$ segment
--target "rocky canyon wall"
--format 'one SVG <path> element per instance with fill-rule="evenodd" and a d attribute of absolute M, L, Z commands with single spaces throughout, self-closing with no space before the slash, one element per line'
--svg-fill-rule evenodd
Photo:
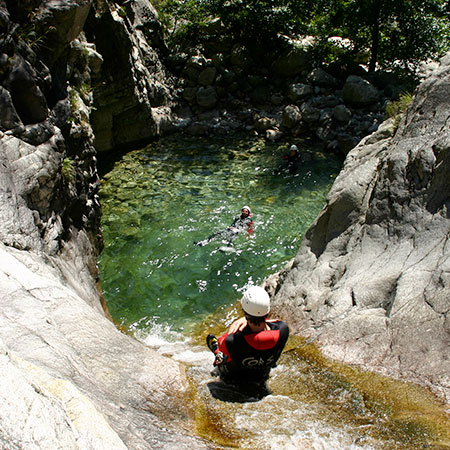
<path fill-rule="evenodd" d="M 306 234 L 298 254 L 288 269 L 269 280 L 267 284 L 275 294 L 274 301 L 285 317 L 293 318 L 291 326 L 298 332 L 309 335 L 320 345 L 327 355 L 347 363 L 428 385 L 448 402 L 450 391 L 448 351 L 450 344 L 450 54 L 425 82 L 420 85 L 408 110 L 396 131 L 392 121 L 385 122 L 374 134 L 365 138 L 348 154 L 343 169 L 332 187 L 323 210 Z"/>
<path fill-rule="evenodd" d="M 140 0 L 129 2 L 104 2 L 89 14 L 85 28 L 86 36 L 90 42 L 95 42 L 96 49 L 102 56 L 103 61 L 101 71 L 93 77 L 92 84 L 95 89 L 94 108 L 91 115 L 91 122 L 95 132 L 95 145 L 98 152 L 143 145 L 171 128 L 173 99 L 173 79 L 160 58 L 168 51 L 161 37 L 160 25 L 155 10 L 149 0 Z"/>
<path fill-rule="evenodd" d="M 11 449 L 25 448 L 207 448 L 204 442 L 192 436 L 186 382 L 181 365 L 161 356 L 118 330 L 108 318 L 96 285 L 99 277 L 96 260 L 102 247 L 98 196 L 97 151 L 137 145 L 160 135 L 179 119 L 172 117 L 173 81 L 161 58 L 165 51 L 153 7 L 147 0 L 123 2 L 76 0 L 0 0 L 0 376 L 0 447 Z M 425 383 L 448 400 L 449 295 L 449 124 L 449 57 L 418 90 L 412 105 L 397 131 L 387 122 L 350 152 L 343 170 L 328 196 L 327 204 L 307 234 L 292 267 L 269 281 L 277 310 L 290 319 L 292 330 L 314 336 L 328 355 L 346 362 Z M 208 58 L 189 72 L 196 60 L 188 55 L 183 60 L 183 94 L 196 92 L 189 107 L 215 132 L 255 126 L 282 128 L 280 96 L 269 100 L 274 108 L 269 118 L 237 105 L 245 117 L 228 119 L 228 111 L 209 111 L 196 93 L 205 91 L 201 75 L 217 58 Z M 315 71 L 310 85 L 294 84 L 310 93 L 297 125 L 320 124 L 337 140 L 341 133 L 350 134 L 353 118 L 360 126 L 363 121 L 354 110 L 342 108 L 344 99 L 336 96 L 323 114 L 315 107 L 327 98 L 329 90 Z M 209 87 L 225 94 L 231 91 L 224 75 L 239 85 L 242 70 L 230 75 L 228 67 Z M 361 132 L 366 133 L 378 124 L 380 112 Z M 287 102 L 304 102 L 291 94 Z M 194 134 L 205 127 L 198 122 Z"/>
<path fill-rule="evenodd" d="M 102 57 L 81 31 L 93 6 L 88 0 L 50 1 L 12 1 L 0 1 L 0 352 L 0 447 L 12 450 L 26 448 L 55 449 L 93 449 L 206 448 L 205 443 L 190 435 L 191 426 L 187 397 L 187 385 L 182 367 L 119 331 L 107 317 L 97 288 L 98 274 L 96 259 L 102 246 L 96 153 L 90 117 L 92 110 L 92 80 L 100 75 Z"/>

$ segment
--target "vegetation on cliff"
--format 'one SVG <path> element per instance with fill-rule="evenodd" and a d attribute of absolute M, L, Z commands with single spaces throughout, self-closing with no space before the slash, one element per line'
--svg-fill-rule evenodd
<path fill-rule="evenodd" d="M 158 4 L 164 22 L 172 31 L 171 36 L 178 42 L 186 38 L 200 40 L 202 35 L 211 31 L 211 19 L 220 18 L 227 34 L 253 45 L 274 45 L 287 37 L 296 39 L 300 36 L 310 36 L 314 38 L 318 58 L 322 61 L 332 60 L 338 56 L 353 59 L 358 56 L 360 61 L 368 64 L 369 71 L 374 71 L 377 65 L 384 68 L 400 67 L 414 70 L 422 60 L 441 56 L 449 46 L 448 3 L 444 0 L 403 0 L 394 2 L 374 0 L 321 0 L 317 1 L 305 0 L 273 0 L 267 1 L 251 0 L 244 2 L 237 0 L 228 1 L 210 0 L 197 1 L 161 0 Z M 346 45 L 337 46 L 329 39 L 338 35 Z"/>

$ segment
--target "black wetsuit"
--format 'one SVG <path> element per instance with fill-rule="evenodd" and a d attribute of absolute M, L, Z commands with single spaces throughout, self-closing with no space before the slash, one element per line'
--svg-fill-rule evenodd
<path fill-rule="evenodd" d="M 297 171 L 299 167 L 300 163 L 300 156 L 297 151 L 293 154 L 288 154 L 283 156 L 283 160 L 286 161 L 286 167 L 290 173 L 293 173 Z"/>
<path fill-rule="evenodd" d="M 223 335 L 218 339 L 219 349 L 225 356 L 225 361 L 218 366 L 221 379 L 226 383 L 237 384 L 252 382 L 264 382 L 268 379 L 271 368 L 275 367 L 285 345 L 289 335 L 289 327 L 283 322 L 278 320 L 273 322 L 267 321 L 266 323 L 270 329 L 256 333 L 252 332 L 248 325 L 243 331 L 232 334 L 227 333 Z"/>
<path fill-rule="evenodd" d="M 245 217 L 241 216 L 236 217 L 233 222 L 228 229 L 231 228 L 245 228 L 246 225 L 249 229 L 249 233 L 250 231 L 251 230 L 253 225 L 253 221 L 251 217 L 251 215 Z"/>
<path fill-rule="evenodd" d="M 253 224 L 252 215 L 251 215 L 244 217 L 246 216 L 241 215 L 235 218 L 232 224 L 224 230 L 214 233 L 205 240 L 193 243 L 196 245 L 203 246 L 207 244 L 212 240 L 220 238 L 225 241 L 228 241 L 229 245 L 232 245 L 232 241 L 236 238 L 239 233 L 244 231 L 246 227 L 249 234 L 253 233 Z"/>

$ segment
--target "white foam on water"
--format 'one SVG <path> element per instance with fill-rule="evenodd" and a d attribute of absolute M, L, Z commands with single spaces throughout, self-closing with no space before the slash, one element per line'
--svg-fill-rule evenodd
<path fill-rule="evenodd" d="M 252 430 L 254 434 L 243 441 L 244 448 L 256 448 L 270 450 L 341 450 L 374 450 L 378 447 L 363 442 L 363 439 L 355 437 L 355 429 L 348 429 L 344 425 L 340 428 L 320 420 L 320 413 L 312 404 L 304 404 L 284 395 L 271 395 L 266 397 L 260 402 L 254 404 L 250 403 L 244 404 L 234 419 L 235 426 L 245 435 L 247 430 Z"/>
<path fill-rule="evenodd" d="M 171 357 L 175 360 L 189 364 L 201 364 L 207 362 L 211 362 L 213 354 L 204 347 L 192 345 L 191 340 L 181 333 L 172 330 L 170 326 L 158 323 L 155 321 L 147 321 L 145 330 L 140 330 L 135 332 L 136 337 L 150 347 L 162 354 Z"/>
<path fill-rule="evenodd" d="M 322 429 L 318 429 L 317 424 L 312 426 L 309 430 L 295 431 L 291 436 L 271 436 L 269 446 L 270 450 L 304 450 L 308 449 L 315 450 L 336 450 L 340 449 L 345 450 L 376 450 L 376 448 L 370 445 L 362 445 L 352 442 L 352 438 L 340 430 Z"/>
<path fill-rule="evenodd" d="M 360 434 L 356 429 L 345 425 L 340 426 L 321 420 L 321 408 L 312 404 L 307 404 L 285 395 L 270 395 L 257 402 L 251 402 L 240 404 L 228 404 L 229 413 L 225 422 L 229 421 L 229 427 L 241 431 L 242 439 L 239 444 L 246 448 L 257 448 L 265 450 L 374 450 L 378 447 L 372 438 Z M 144 330 L 138 332 L 140 340 L 160 353 L 192 367 L 191 374 L 200 387 L 213 380 L 210 373 L 212 366 L 213 356 L 206 346 L 193 345 L 190 339 L 182 334 L 171 330 L 170 326 L 148 321 Z M 293 369 L 281 364 L 272 370 L 271 381 L 287 370 Z M 291 376 L 295 377 L 300 374 L 293 372 Z"/>
<path fill-rule="evenodd" d="M 190 339 L 178 331 L 175 331 L 167 324 L 157 322 L 157 319 L 151 318 L 152 319 L 144 318 L 130 326 L 130 330 L 134 332 L 135 337 L 150 347 L 157 349 L 169 345 L 177 345 L 182 344 L 187 345 Z"/>
<path fill-rule="evenodd" d="M 200 350 L 196 351 L 192 350 L 184 350 L 186 351 L 181 351 L 173 355 L 173 357 L 175 360 L 187 363 L 202 363 L 213 359 L 213 356 L 209 350 L 205 351 L 206 350 Z"/>

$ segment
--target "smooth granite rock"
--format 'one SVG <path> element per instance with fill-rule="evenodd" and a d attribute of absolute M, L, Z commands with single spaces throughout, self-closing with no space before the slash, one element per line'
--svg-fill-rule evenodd
<path fill-rule="evenodd" d="M 450 239 L 450 55 L 447 55 L 429 78 L 421 84 L 396 133 L 392 137 L 392 121 L 388 122 L 376 133 L 364 139 L 348 155 L 343 168 L 327 197 L 326 205 L 306 234 L 298 253 L 288 269 L 268 280 L 267 284 L 274 293 L 274 305 L 290 320 L 293 331 L 313 337 L 327 355 L 345 362 L 426 385 L 448 401 L 450 396 Z"/>

